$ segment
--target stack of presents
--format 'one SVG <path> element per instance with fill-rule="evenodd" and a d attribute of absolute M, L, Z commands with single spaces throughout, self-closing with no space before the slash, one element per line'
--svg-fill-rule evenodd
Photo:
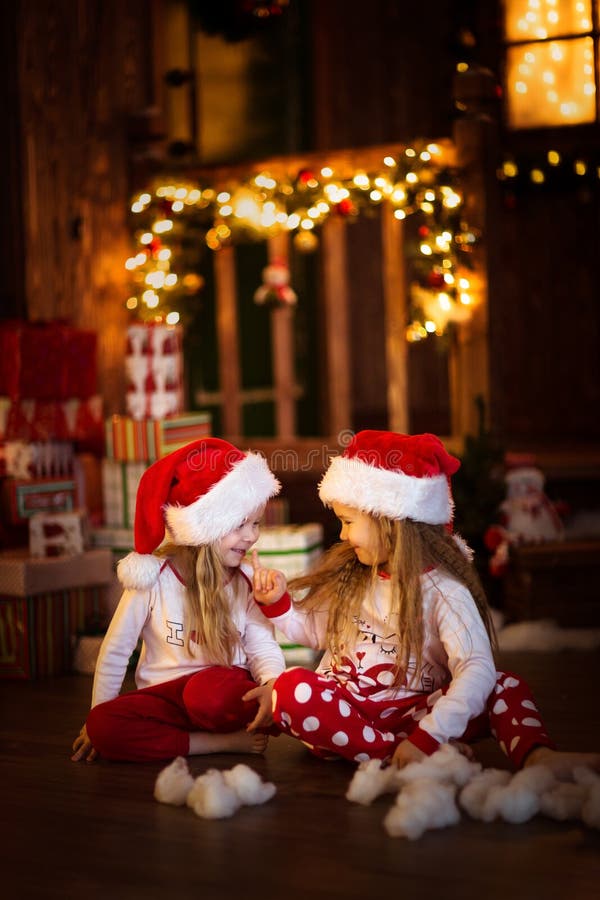
<path fill-rule="evenodd" d="M 155 460 L 188 443 L 211 434 L 210 413 L 184 410 L 182 339 L 180 327 L 149 323 L 130 325 L 127 336 L 125 414 L 106 417 L 97 390 L 96 333 L 59 323 L 34 324 L 6 321 L 0 328 L 0 678 L 33 678 L 70 672 L 74 666 L 81 672 L 94 669 L 88 660 L 79 668 L 77 651 L 92 635 L 95 651 L 120 594 L 115 574 L 115 563 L 132 548 L 137 486 L 145 469 Z M 321 554 L 322 530 L 319 524 L 288 526 L 285 504 L 275 502 L 257 547 L 267 563 L 285 571 L 289 578 L 302 573 Z M 295 662 L 300 649 L 284 645 L 284 651 Z"/>

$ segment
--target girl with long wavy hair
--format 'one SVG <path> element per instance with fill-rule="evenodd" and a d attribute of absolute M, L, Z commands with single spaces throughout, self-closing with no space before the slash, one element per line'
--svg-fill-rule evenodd
<path fill-rule="evenodd" d="M 187 445 L 154 463 L 143 475 L 137 493 L 134 535 L 136 550 L 119 563 L 118 575 L 125 589 L 102 644 L 95 672 L 91 711 L 73 746 L 73 760 L 92 760 L 98 755 L 110 759 L 143 761 L 219 752 L 263 752 L 271 726 L 271 693 L 274 680 L 286 667 L 271 625 L 263 617 L 252 599 L 251 569 L 244 559 L 259 535 L 259 523 L 266 501 L 281 489 L 261 455 L 242 452 L 224 440 L 208 438 Z M 135 675 L 137 690 L 120 694 L 128 662 L 141 637 L 141 649 Z"/>
<path fill-rule="evenodd" d="M 341 542 L 329 550 L 315 571 L 290 583 L 291 599 L 283 573 L 262 567 L 254 552 L 254 595 L 265 615 L 291 640 L 324 652 L 316 671 L 296 667 L 281 674 L 274 685 L 274 719 L 281 729 L 303 741 L 318 757 L 339 756 L 358 762 L 373 758 L 388 759 L 400 767 L 431 754 L 444 742 L 461 742 L 466 753 L 468 742 L 492 734 L 515 767 L 543 762 L 566 776 L 577 764 L 600 768 L 600 755 L 559 753 L 550 739 L 529 688 L 516 674 L 497 671 L 493 656 L 495 640 L 487 601 L 465 543 L 452 532 L 453 504 L 450 481 L 460 464 L 433 434 L 406 435 L 366 430 L 355 435 L 343 454 L 333 459 L 318 489 L 322 502 L 332 507 L 341 524 Z"/>

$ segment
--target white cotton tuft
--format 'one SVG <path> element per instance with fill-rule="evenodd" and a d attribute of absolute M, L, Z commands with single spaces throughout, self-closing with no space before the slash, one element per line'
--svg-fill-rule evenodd
<path fill-rule="evenodd" d="M 490 768 L 482 771 L 473 778 L 462 790 L 459 797 L 460 806 L 474 819 L 485 821 L 490 821 L 494 816 L 489 819 L 483 817 L 487 797 L 492 789 L 505 785 L 512 779 L 509 771 Z"/>
<path fill-rule="evenodd" d="M 505 821 L 515 824 L 520 824 L 529 820 L 540 811 L 540 798 L 543 793 L 550 790 L 556 783 L 554 776 L 548 768 L 541 766 L 532 766 L 522 770 L 512 777 L 507 784 L 492 787 L 484 802 L 482 818 L 486 821 L 491 821 L 495 818 L 501 818 Z"/>
<path fill-rule="evenodd" d="M 395 765 L 384 767 L 379 759 L 371 759 L 360 764 L 351 781 L 345 797 L 352 802 L 364 805 L 370 805 L 375 799 L 383 794 L 392 793 L 398 790 L 400 784 L 398 778 L 400 772 Z"/>
<path fill-rule="evenodd" d="M 417 839 L 427 830 L 441 828 L 457 824 L 461 817 L 455 801 L 455 787 L 429 778 L 409 782 L 399 794 L 396 801 L 384 819 L 384 826 L 389 835 L 395 837 L 405 837 L 411 840 Z"/>
<path fill-rule="evenodd" d="M 276 791 L 275 785 L 269 782 L 263 782 L 259 774 L 246 765 L 238 764 L 233 768 L 223 773 L 226 784 L 233 789 L 242 805 L 256 805 L 264 803 L 271 799 Z"/>
<path fill-rule="evenodd" d="M 430 756 L 418 762 L 411 763 L 398 771 L 398 783 L 403 784 L 424 778 L 451 783 L 457 786 L 461 787 L 481 771 L 481 764 L 469 761 L 466 757 L 450 744 L 443 744 Z"/>
<path fill-rule="evenodd" d="M 582 807 L 588 793 L 588 788 L 584 785 L 568 782 L 560 782 L 549 791 L 541 795 L 540 802 L 540 812 L 549 817 L 561 821 L 572 819 L 581 819 Z"/>
<path fill-rule="evenodd" d="M 222 772 L 215 769 L 210 769 L 197 778 L 187 798 L 187 805 L 191 807 L 198 816 L 211 819 L 229 818 L 241 806 L 240 801 L 236 793 L 230 785 L 226 783 Z"/>
<path fill-rule="evenodd" d="M 574 771 L 575 782 L 586 787 L 587 791 L 587 795 L 582 805 L 581 816 L 582 820 L 588 827 L 600 829 L 600 777 L 590 769 L 583 767 L 577 767 Z"/>
<path fill-rule="evenodd" d="M 154 797 L 159 802 L 178 806 L 185 805 L 188 795 L 194 784 L 194 779 L 189 771 L 186 759 L 182 757 L 176 757 L 171 764 L 162 770 L 157 777 L 155 784 Z"/>

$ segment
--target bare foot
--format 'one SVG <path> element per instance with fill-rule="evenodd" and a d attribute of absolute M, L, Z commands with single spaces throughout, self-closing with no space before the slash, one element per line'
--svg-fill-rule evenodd
<path fill-rule="evenodd" d="M 476 759 L 474 750 L 471 745 L 454 739 L 448 741 L 458 752 L 465 756 L 468 760 L 472 762 Z"/>
<path fill-rule="evenodd" d="M 572 780 L 574 769 L 578 767 L 586 767 L 600 773 L 600 754 L 596 753 L 556 751 L 546 747 L 536 747 L 527 757 L 524 764 L 525 768 L 532 765 L 542 765 L 550 769 L 557 778 L 564 780 Z"/>
<path fill-rule="evenodd" d="M 268 742 L 268 736 L 261 733 L 250 733 L 244 730 L 223 734 L 219 733 L 199 732 L 190 734 L 189 755 L 197 755 L 219 753 L 245 753 L 262 754 L 266 749 Z"/>

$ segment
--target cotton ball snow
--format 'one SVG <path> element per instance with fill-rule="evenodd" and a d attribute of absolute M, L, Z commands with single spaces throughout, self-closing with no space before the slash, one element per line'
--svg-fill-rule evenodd
<path fill-rule="evenodd" d="M 155 799 L 160 802 L 173 805 L 180 806 L 185 804 L 189 793 L 194 785 L 194 779 L 189 771 L 186 759 L 182 757 L 176 757 L 171 764 L 162 770 L 157 777 L 154 792 Z"/>
<path fill-rule="evenodd" d="M 196 779 L 187 798 L 187 805 L 191 807 L 198 816 L 211 819 L 227 818 L 233 815 L 241 804 L 235 790 L 226 782 L 222 772 L 215 769 L 210 769 Z"/>
<path fill-rule="evenodd" d="M 241 803 L 245 805 L 255 805 L 264 803 L 271 799 L 276 791 L 275 785 L 269 782 L 263 782 L 259 775 L 249 767 L 243 764 L 238 764 L 234 768 L 223 773 L 226 784 L 233 789 Z"/>
<path fill-rule="evenodd" d="M 470 761 L 450 744 L 444 744 L 430 756 L 421 761 L 411 763 L 398 771 L 398 781 L 403 784 L 424 778 L 451 783 L 461 787 L 481 771 L 481 764 Z"/>
<path fill-rule="evenodd" d="M 450 783 L 462 786 L 481 771 L 481 765 L 470 761 L 462 754 L 449 744 L 444 744 L 435 753 L 421 761 L 412 763 L 399 770 L 395 765 L 383 766 L 379 760 L 374 759 L 361 763 L 356 771 L 346 794 L 347 799 L 367 806 L 379 796 L 386 793 L 392 793 L 406 784 L 426 778 L 431 780 Z"/>
<path fill-rule="evenodd" d="M 540 799 L 540 812 L 549 817 L 561 821 L 581 818 L 582 807 L 588 793 L 587 786 L 570 782 L 560 782 L 549 791 L 543 794 Z"/>
<path fill-rule="evenodd" d="M 484 809 L 487 796 L 493 788 L 504 786 L 511 780 L 511 774 L 504 769 L 485 769 L 467 783 L 460 793 L 459 801 L 463 809 L 474 819 L 480 819 L 484 821 L 492 821 L 483 818 Z"/>
<path fill-rule="evenodd" d="M 418 839 L 426 830 L 446 827 L 457 824 L 461 817 L 455 801 L 455 786 L 428 778 L 417 779 L 404 786 L 395 803 L 384 819 L 384 826 L 389 835 L 395 837 L 401 836 L 413 840 Z"/>
<path fill-rule="evenodd" d="M 367 761 L 361 762 L 351 781 L 346 794 L 348 800 L 364 805 L 369 805 L 379 796 L 386 793 L 392 793 L 398 790 L 399 784 L 398 776 L 400 772 L 395 766 L 383 766 L 380 760 L 372 759 Z"/>
<path fill-rule="evenodd" d="M 515 825 L 529 820 L 540 811 L 540 796 L 554 787 L 556 781 L 550 770 L 542 766 L 532 766 L 519 772 L 511 778 L 509 772 L 502 776 L 497 774 L 486 779 L 486 773 L 481 773 L 479 784 L 477 778 L 463 790 L 460 799 L 462 806 L 474 817 L 489 823 L 498 817 Z M 495 773 L 499 770 L 487 770 Z"/>
<path fill-rule="evenodd" d="M 590 769 L 582 767 L 577 767 L 574 772 L 575 780 L 577 784 L 585 786 L 587 790 L 587 795 L 582 806 L 581 817 L 583 822 L 590 827 L 600 829 L 600 777 Z"/>

